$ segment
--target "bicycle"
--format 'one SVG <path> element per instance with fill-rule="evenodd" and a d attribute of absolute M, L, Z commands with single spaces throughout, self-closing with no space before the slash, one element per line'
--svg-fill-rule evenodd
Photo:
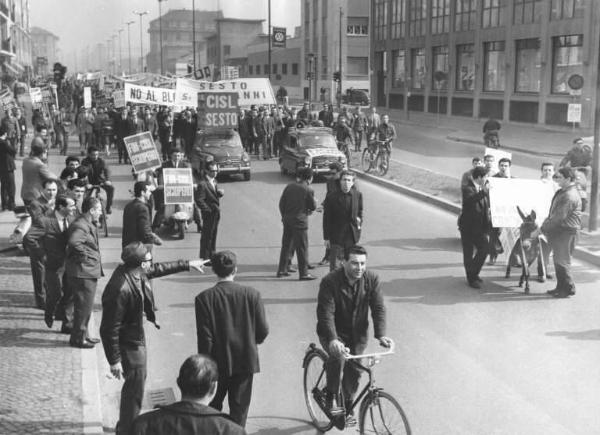
<path fill-rule="evenodd" d="M 100 228 L 104 230 L 104 237 L 109 237 L 108 226 L 108 216 L 106 212 L 104 200 L 102 197 L 102 185 L 92 185 L 87 194 L 88 197 L 93 197 L 98 199 L 101 205 L 102 213 L 99 219 Z"/>
<path fill-rule="evenodd" d="M 345 140 L 343 141 L 336 141 L 339 150 L 345 155 L 347 163 L 348 168 L 350 168 L 351 159 L 350 150 L 348 144 Z"/>
<path fill-rule="evenodd" d="M 371 142 L 363 152 L 361 160 L 361 165 L 365 173 L 369 173 L 373 169 L 377 175 L 382 176 L 386 175 L 389 169 L 390 153 L 389 141 L 376 140 Z"/>
<path fill-rule="evenodd" d="M 384 352 L 359 355 L 346 355 L 347 364 L 352 364 L 358 369 L 367 373 L 369 378 L 367 383 L 357 396 L 348 409 L 339 415 L 332 415 L 327 408 L 325 397 L 326 377 L 325 363 L 328 357 L 327 353 L 312 342 L 307 349 L 303 362 L 304 376 L 304 392 L 306 404 L 313 424 L 319 431 L 325 432 L 334 427 L 343 430 L 346 426 L 346 418 L 360 403 L 359 414 L 359 434 L 369 433 L 395 435 L 411 434 L 409 422 L 403 410 L 395 398 L 381 388 L 375 386 L 372 368 L 380 361 L 380 357 L 394 354 L 394 346 Z M 363 365 L 360 359 L 366 359 L 367 363 Z M 339 401 L 344 404 L 344 399 Z"/>

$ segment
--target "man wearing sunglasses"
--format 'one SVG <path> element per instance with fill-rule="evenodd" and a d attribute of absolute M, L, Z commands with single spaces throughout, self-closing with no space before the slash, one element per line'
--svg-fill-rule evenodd
<path fill-rule="evenodd" d="M 140 412 L 144 391 L 146 375 L 146 347 L 143 323 L 144 314 L 149 322 L 160 328 L 156 318 L 153 292 L 149 280 L 163 276 L 194 269 L 202 273 L 206 260 L 179 260 L 171 262 L 153 263 L 151 253 L 142 242 L 136 241 L 124 246 L 121 256 L 123 263 L 115 269 L 102 295 L 102 303 L 103 307 L 100 334 L 107 359 L 110 365 L 110 370 L 114 378 L 125 380 L 121 393 L 119 421 L 116 430 L 117 435 L 130 433 L 131 423 Z"/>

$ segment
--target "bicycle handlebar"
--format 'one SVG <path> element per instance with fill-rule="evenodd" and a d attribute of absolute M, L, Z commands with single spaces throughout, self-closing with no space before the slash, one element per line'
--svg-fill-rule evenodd
<path fill-rule="evenodd" d="M 354 355 L 350 354 L 343 357 L 347 360 L 366 358 L 375 358 L 385 356 L 387 356 L 395 353 L 395 344 L 393 341 L 389 349 L 383 352 L 378 352 L 367 354 L 358 355 Z"/>

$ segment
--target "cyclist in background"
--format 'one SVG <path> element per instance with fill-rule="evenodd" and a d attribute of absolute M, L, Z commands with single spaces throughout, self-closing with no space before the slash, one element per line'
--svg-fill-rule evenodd
<path fill-rule="evenodd" d="M 354 144 L 353 133 L 351 129 L 347 124 L 347 120 L 345 116 L 340 115 L 335 125 L 334 130 L 334 134 L 337 142 L 342 142 L 348 144 Z"/>
<path fill-rule="evenodd" d="M 381 122 L 379 126 L 375 132 L 375 139 L 379 141 L 384 142 L 387 152 L 391 155 L 392 142 L 396 137 L 396 133 L 395 128 L 389 121 L 389 116 L 386 114 L 381 117 Z M 372 142 L 368 145 L 371 147 L 377 144 L 374 142 Z M 375 152 L 378 150 L 372 150 Z"/>
<path fill-rule="evenodd" d="M 351 364 L 345 365 L 344 356 L 348 354 L 361 355 L 367 346 L 368 319 L 369 307 L 372 315 L 375 337 L 383 347 L 390 347 L 393 342 L 386 335 L 386 315 L 382 292 L 377 274 L 366 270 L 367 251 L 362 246 L 354 246 L 347 249 L 342 267 L 331 272 L 322 279 L 319 289 L 317 311 L 317 332 L 321 344 L 329 355 L 326 365 L 327 383 L 325 394 L 326 404 L 332 415 L 340 415 L 344 409 L 339 404 L 339 394 L 341 384 L 345 405 L 348 410 L 359 385 L 360 371 Z M 350 413 L 347 417 L 347 425 L 356 424 L 353 417 Z"/>
<path fill-rule="evenodd" d="M 88 156 L 81 161 L 81 166 L 88 168 L 88 184 L 101 186 L 105 191 L 107 196 L 106 205 L 106 213 L 111 214 L 111 210 L 114 194 L 114 187 L 110 179 L 110 169 L 103 159 L 99 157 L 99 150 L 95 147 L 90 147 L 88 150 Z"/>

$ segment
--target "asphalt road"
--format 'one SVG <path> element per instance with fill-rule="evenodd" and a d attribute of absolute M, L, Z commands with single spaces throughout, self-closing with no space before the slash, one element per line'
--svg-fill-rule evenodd
<path fill-rule="evenodd" d="M 359 183 L 365 199 L 365 220 L 362 242 L 369 252 L 369 267 L 381 276 L 388 312 L 388 335 L 396 340 L 398 352 L 380 363 L 376 370 L 377 383 L 393 394 L 403 406 L 415 434 L 600 434 L 600 339 L 598 270 L 584 264 L 575 263 L 576 296 L 564 301 L 546 297 L 545 293 L 554 283 L 532 283 L 532 294 L 526 295 L 516 286 L 517 278 L 505 280 L 503 266 L 485 267 L 482 276 L 486 283 L 479 292 L 466 286 L 455 216 L 367 183 Z M 252 182 L 224 181 L 220 186 L 225 189 L 217 248 L 234 250 L 239 258 L 238 282 L 255 286 L 263 295 L 271 332 L 261 349 L 261 373 L 256 376 L 247 429 L 251 435 L 317 434 L 309 423 L 302 390 L 302 357 L 309 342 L 316 342 L 315 315 L 318 281 L 306 282 L 275 278 L 281 235 L 277 204 L 284 185 L 292 180 L 280 175 L 276 161 L 253 162 Z M 180 363 L 196 349 L 193 297 L 214 283 L 215 276 L 208 270 L 206 275 L 183 273 L 154 281 L 161 330 L 146 323 L 149 351 L 148 391 L 172 388 L 179 397 L 175 381 Z M 132 184 L 128 167 L 114 166 L 117 202 L 111 220 L 111 238 L 100 240 L 107 274 L 98 287 L 102 289 L 119 258 L 121 212 Z M 113 427 L 117 417 L 120 382 L 109 378 L 103 351 L 98 347 L 105 427 Z M 183 241 L 168 240 L 154 251 L 155 262 L 197 256 L 200 239 L 193 225 Z M 323 255 L 320 213 L 311 218 L 309 236 L 311 262 L 318 262 Z M 324 183 L 314 184 L 317 199 L 323 199 Z M 328 269 L 321 267 L 312 272 L 322 278 Z M 417 145 L 422 155 L 431 154 L 426 145 Z M 465 157 L 463 168 L 469 167 L 470 158 Z M 98 329 L 101 313 L 96 313 L 95 320 Z"/>

